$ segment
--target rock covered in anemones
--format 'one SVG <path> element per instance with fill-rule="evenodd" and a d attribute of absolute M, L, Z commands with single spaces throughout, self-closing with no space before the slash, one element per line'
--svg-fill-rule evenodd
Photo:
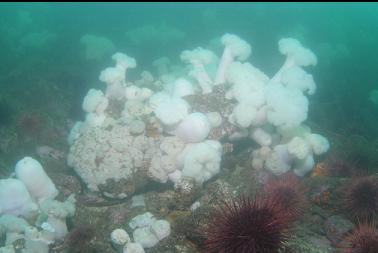
<path fill-rule="evenodd" d="M 143 134 L 135 135 L 131 135 L 129 127 L 115 123 L 106 128 L 89 128 L 71 145 L 68 161 L 69 166 L 73 167 L 76 172 L 87 185 L 90 190 L 99 191 L 106 196 L 114 198 L 123 198 L 131 195 L 136 191 L 140 189 L 147 183 L 148 179 L 147 172 L 148 166 L 153 154 L 159 146 L 156 144 L 156 140 Z"/>
<path fill-rule="evenodd" d="M 207 117 L 211 126 L 211 129 L 207 139 L 212 139 L 219 140 L 226 137 L 230 135 L 236 131 L 236 126 L 233 125 L 227 120 L 233 109 L 232 103 L 225 97 L 226 91 L 225 87 L 219 86 L 214 86 L 212 93 L 204 94 L 196 94 L 190 95 L 184 98 L 188 101 L 192 108 L 192 111 L 204 113 Z"/>

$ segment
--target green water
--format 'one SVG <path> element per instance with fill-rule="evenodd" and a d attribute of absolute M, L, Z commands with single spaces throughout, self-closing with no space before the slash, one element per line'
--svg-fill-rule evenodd
<path fill-rule="evenodd" d="M 235 33 L 251 43 L 253 50 L 251 61 L 270 75 L 281 65 L 282 58 L 277 51 L 277 42 L 280 37 L 291 36 L 300 40 L 317 54 L 320 63 L 312 70 L 318 86 L 318 93 L 311 99 L 310 117 L 331 130 L 350 128 L 366 136 L 377 136 L 377 108 L 368 101 L 370 91 L 377 87 L 378 23 L 378 5 L 373 3 L 135 3 L 19 3 L 2 3 L 0 10 L 0 62 L 0 85 L 2 96 L 24 85 L 33 90 L 35 79 L 46 79 L 55 83 L 59 89 L 76 89 L 78 100 L 89 87 L 96 85 L 97 72 L 111 61 L 107 56 L 101 61 L 84 61 L 83 56 L 83 47 L 78 40 L 85 34 L 92 34 L 108 38 L 114 43 L 116 50 L 126 52 L 138 60 L 139 70 L 149 68 L 151 61 L 161 56 L 177 57 L 182 50 L 200 46 L 206 46 L 210 40 L 220 36 L 226 32 Z M 163 43 L 147 39 L 141 43 L 131 43 L 126 35 L 129 31 L 146 25 L 173 27 L 183 32 L 186 37 Z"/>

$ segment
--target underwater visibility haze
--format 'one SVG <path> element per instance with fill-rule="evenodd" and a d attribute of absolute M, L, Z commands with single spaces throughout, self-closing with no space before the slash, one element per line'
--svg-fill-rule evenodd
<path fill-rule="evenodd" d="M 0 3 L 0 253 L 257 253 L 378 253 L 378 3 L 150 3 Z"/>

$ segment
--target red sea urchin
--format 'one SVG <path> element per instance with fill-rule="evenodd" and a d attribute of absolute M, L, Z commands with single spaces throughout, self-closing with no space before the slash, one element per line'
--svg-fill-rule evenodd
<path fill-rule="evenodd" d="M 343 196 L 344 204 L 344 208 L 349 211 L 352 216 L 356 219 L 362 221 L 370 220 L 374 219 L 378 211 L 378 179 L 373 177 L 361 177 L 363 178 L 354 179 L 351 183 L 344 186 L 344 198 Z"/>
<path fill-rule="evenodd" d="M 338 252 L 343 253 L 378 253 L 378 233 L 375 227 L 375 223 L 372 224 L 364 224 L 360 225 L 351 233 L 344 238 L 340 245 Z"/>
<path fill-rule="evenodd" d="M 206 231 L 207 239 L 205 243 L 206 252 L 229 253 L 277 253 L 279 249 L 283 248 L 283 243 L 288 239 L 288 231 L 290 227 L 287 217 L 281 215 L 278 211 L 276 198 L 263 198 L 259 197 L 252 199 L 245 197 L 239 197 L 231 203 L 225 203 L 219 206 L 215 211 L 213 218 Z"/>
<path fill-rule="evenodd" d="M 298 219 L 302 213 L 305 206 L 306 200 L 305 195 L 306 189 L 296 175 L 292 173 L 287 173 L 275 179 L 271 179 L 266 182 L 264 186 L 264 191 L 268 196 L 273 198 L 277 198 L 278 206 L 282 212 L 283 212 L 292 220 Z"/>

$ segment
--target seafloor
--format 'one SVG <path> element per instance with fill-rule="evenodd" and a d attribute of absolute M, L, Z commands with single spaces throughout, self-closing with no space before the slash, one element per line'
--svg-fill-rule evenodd
<path fill-rule="evenodd" d="M 88 241 L 81 241 L 79 249 L 54 244 L 50 252 L 93 252 L 110 253 L 115 252 L 108 237 L 114 228 L 125 228 L 132 217 L 147 211 L 154 213 L 158 217 L 165 218 L 171 223 L 172 231 L 170 236 L 151 249 L 147 249 L 146 252 L 172 253 L 177 252 L 204 252 L 202 245 L 205 238 L 203 226 L 209 221 L 209 211 L 221 200 L 232 199 L 241 194 L 253 195 L 260 190 L 266 177 L 267 172 L 252 170 L 249 148 L 241 148 L 223 157 L 220 174 L 202 187 L 187 192 L 167 186 L 153 185 L 139 193 L 144 199 L 144 205 L 133 207 L 131 198 L 120 201 L 109 200 L 88 191 L 77 175 L 67 166 L 66 157 L 68 150 L 67 137 L 71 124 L 69 114 L 72 106 L 74 88 L 61 88 L 53 81 L 47 80 L 42 76 L 38 76 L 39 81 L 33 82 L 33 88 L 24 93 L 17 91 L 17 85 L 2 93 L 2 114 L 13 113 L 8 122 L 0 127 L 1 168 L 9 168 L 1 171 L 3 177 L 8 176 L 16 161 L 26 155 L 37 157 L 62 194 L 63 200 L 72 193 L 76 194 L 77 200 L 76 215 L 68 221 L 70 229 L 89 225 L 95 229 L 95 236 Z M 354 221 L 342 204 L 343 188 L 351 182 L 356 175 L 374 174 L 377 163 L 377 145 L 362 136 L 336 133 L 320 127 L 317 130 L 326 134 L 332 144 L 331 151 L 321 157 L 312 173 L 304 178 L 302 183 L 305 184 L 307 204 L 301 217 L 296 223 L 284 252 L 313 253 L 333 252 L 340 241 L 341 235 L 352 229 Z M 56 155 L 39 156 L 38 147 L 47 145 L 54 149 Z M 193 213 L 190 208 L 194 201 L 201 201 L 201 206 Z M 17 79 L 17 77 L 8 76 L 6 80 Z M 9 101 L 16 96 L 16 101 Z M 51 69 L 50 74 L 55 74 Z"/>

